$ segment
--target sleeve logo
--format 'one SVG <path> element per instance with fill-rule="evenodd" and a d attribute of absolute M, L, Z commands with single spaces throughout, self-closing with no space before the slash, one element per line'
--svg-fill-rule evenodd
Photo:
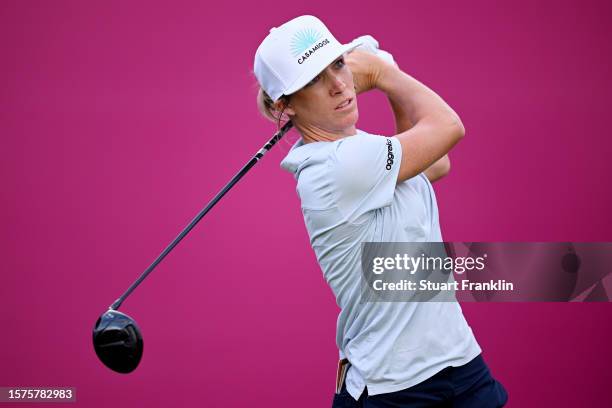
<path fill-rule="evenodd" d="M 386 168 L 387 170 L 391 170 L 394 160 L 393 148 L 392 143 L 390 139 L 386 139 L 387 152 L 387 157 Z"/>

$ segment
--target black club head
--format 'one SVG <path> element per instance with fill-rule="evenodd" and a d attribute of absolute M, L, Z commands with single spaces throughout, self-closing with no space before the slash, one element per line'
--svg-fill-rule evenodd
<path fill-rule="evenodd" d="M 120 373 L 130 373 L 137 367 L 141 359 L 143 351 L 143 339 L 139 328 L 134 320 L 127 315 L 115 310 L 107 310 L 96 322 L 93 332 L 93 342 L 95 351 L 100 360 L 109 368 Z"/>

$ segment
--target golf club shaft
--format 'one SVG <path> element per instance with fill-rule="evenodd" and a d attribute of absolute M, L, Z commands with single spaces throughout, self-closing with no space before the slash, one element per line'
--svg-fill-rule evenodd
<path fill-rule="evenodd" d="M 264 155 L 268 151 L 292 128 L 292 122 L 288 121 L 251 159 L 230 181 L 206 206 L 190 223 L 168 246 L 157 258 L 126 291 L 126 292 L 108 308 L 112 310 L 117 310 L 123 302 L 132 292 L 148 275 L 165 257 L 169 253 L 195 226 L 230 189 L 259 161 Z"/>

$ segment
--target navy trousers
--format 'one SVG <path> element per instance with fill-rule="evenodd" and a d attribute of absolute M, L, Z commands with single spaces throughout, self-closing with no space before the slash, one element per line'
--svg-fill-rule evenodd
<path fill-rule="evenodd" d="M 506 403 L 508 398 L 507 393 L 503 386 L 491 376 L 489 369 L 480 354 L 467 364 L 459 367 L 448 367 L 425 381 L 412 387 L 397 392 L 368 396 L 366 388 L 357 402 L 347 391 L 344 385 L 340 394 L 335 393 L 332 408 L 451 408 L 492 408 L 503 407 Z"/>

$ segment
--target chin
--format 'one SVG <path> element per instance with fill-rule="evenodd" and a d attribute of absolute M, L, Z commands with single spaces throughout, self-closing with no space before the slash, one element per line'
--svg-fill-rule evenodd
<path fill-rule="evenodd" d="M 340 123 L 338 123 L 340 129 L 345 129 L 355 127 L 357 123 L 359 116 L 357 109 L 355 109 L 355 110 L 342 119 Z"/>

